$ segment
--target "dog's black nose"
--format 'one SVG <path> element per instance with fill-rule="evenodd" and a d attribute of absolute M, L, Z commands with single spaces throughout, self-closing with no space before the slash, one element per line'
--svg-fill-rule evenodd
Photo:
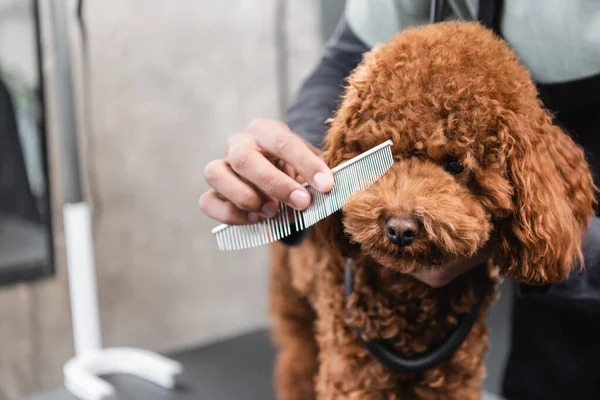
<path fill-rule="evenodd" d="M 404 247 L 411 245 L 419 235 L 420 227 L 418 220 L 413 217 L 400 215 L 402 216 L 393 216 L 387 219 L 385 226 L 386 233 L 391 242 L 397 245 Z"/>

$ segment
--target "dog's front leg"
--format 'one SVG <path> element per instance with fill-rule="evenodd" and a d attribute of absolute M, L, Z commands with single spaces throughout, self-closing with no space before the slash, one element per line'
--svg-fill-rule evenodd
<path fill-rule="evenodd" d="M 347 313 L 344 292 L 343 263 L 333 261 L 328 267 L 321 271 L 318 281 L 317 295 L 313 301 L 314 307 L 317 314 L 316 327 L 316 335 L 319 348 L 319 360 L 320 364 L 316 382 L 317 400 L 349 400 L 399 400 L 396 376 L 379 362 L 374 359 L 357 338 L 355 333 L 346 323 Z"/>
<path fill-rule="evenodd" d="M 275 365 L 275 383 L 278 400 L 315 400 L 314 380 L 318 369 L 318 349 L 314 334 L 314 328 L 315 312 L 306 298 L 292 285 L 292 274 L 289 261 L 290 250 L 278 245 L 273 247 L 270 283 L 270 311 L 273 319 L 272 328 L 272 333 L 274 340 L 279 348 Z"/>

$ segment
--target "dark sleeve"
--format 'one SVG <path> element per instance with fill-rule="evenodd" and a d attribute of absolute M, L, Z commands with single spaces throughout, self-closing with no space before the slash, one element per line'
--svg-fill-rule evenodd
<path fill-rule="evenodd" d="M 342 17 L 333 35 L 326 45 L 319 63 L 303 82 L 295 99 L 285 116 L 285 121 L 293 132 L 297 133 L 316 147 L 321 147 L 327 128 L 325 122 L 338 107 L 340 96 L 344 88 L 345 80 L 362 59 L 362 55 L 369 49 L 352 31 L 344 17 Z M 302 242 L 308 231 L 296 232 L 280 241 L 288 245 L 296 245 Z"/>
<path fill-rule="evenodd" d="M 549 285 L 542 287 L 536 287 L 524 284 L 520 284 L 517 292 L 517 296 L 535 299 L 536 301 L 555 304 L 556 306 L 563 307 L 584 312 L 589 311 L 597 311 L 600 307 L 600 218 L 594 217 L 590 224 L 583 243 L 584 267 L 581 272 L 573 272 L 569 278 L 563 283 L 555 285 Z"/>
<path fill-rule="evenodd" d="M 331 38 L 326 44 L 324 51 L 319 63 L 303 82 L 293 103 L 286 114 L 285 119 L 291 130 L 303 137 L 316 147 L 321 147 L 327 129 L 325 122 L 339 106 L 339 100 L 345 84 L 345 80 L 348 76 L 360 62 L 364 53 L 370 49 L 352 32 L 344 16 L 339 22 Z"/>

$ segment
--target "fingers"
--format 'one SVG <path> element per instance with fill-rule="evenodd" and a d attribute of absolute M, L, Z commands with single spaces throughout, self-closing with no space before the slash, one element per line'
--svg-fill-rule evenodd
<path fill-rule="evenodd" d="M 239 225 L 257 222 L 258 221 L 251 221 L 254 217 L 250 218 L 248 213 L 236 207 L 234 204 L 219 197 L 215 190 L 211 189 L 202 195 L 199 200 L 200 209 L 209 217 L 226 224 L 235 225 Z"/>
<path fill-rule="evenodd" d="M 433 288 L 439 288 L 445 286 L 453 280 L 457 275 L 451 274 L 441 271 L 418 271 L 420 272 L 411 273 L 411 275 L 418 280 Z"/>
<path fill-rule="evenodd" d="M 280 201 L 297 210 L 305 210 L 310 204 L 310 194 L 300 182 L 306 182 L 321 192 L 327 192 L 333 187 L 333 173 L 319 157 L 316 149 L 288 129 L 286 125 L 277 120 L 254 120 L 245 132 L 233 135 L 227 143 L 225 159 L 210 162 L 205 169 L 205 178 L 211 189 L 200 198 L 200 206 L 203 212 L 212 218 L 228 224 L 242 224 L 255 221 L 263 215 L 269 217 L 276 215 Z M 279 159 L 279 168 L 268 159 Z"/>
<path fill-rule="evenodd" d="M 273 205 L 273 201 L 250 185 L 242 180 L 230 167 L 224 160 L 216 160 L 207 164 L 204 173 L 207 183 L 222 197 L 227 200 L 241 210 L 252 213 L 262 213 L 269 217 L 275 216 L 277 212 L 277 205 Z"/>
<path fill-rule="evenodd" d="M 297 209 L 302 210 L 309 206 L 310 200 L 310 195 L 302 185 L 272 164 L 267 159 L 258 148 L 254 137 L 248 134 L 238 134 L 230 140 L 229 147 L 227 153 L 227 161 L 235 173 L 252 183 L 261 192 L 270 197 L 285 203 Z"/>
<path fill-rule="evenodd" d="M 283 124 L 277 121 L 260 119 L 252 122 L 247 130 L 255 136 L 258 146 L 266 151 L 267 153 L 272 154 L 283 160 L 292 167 L 307 182 L 316 189 L 322 192 L 328 192 L 332 187 L 334 182 L 332 173 L 324 161 L 319 158 L 307 143 L 298 136 L 292 132 Z"/>
<path fill-rule="evenodd" d="M 412 276 L 431 287 L 438 288 L 445 286 L 459 276 L 471 269 L 487 261 L 491 256 L 494 243 L 490 241 L 474 256 L 469 258 L 461 257 L 456 260 L 445 265 L 439 269 L 433 270 L 423 269 L 418 272 L 411 273 Z"/>

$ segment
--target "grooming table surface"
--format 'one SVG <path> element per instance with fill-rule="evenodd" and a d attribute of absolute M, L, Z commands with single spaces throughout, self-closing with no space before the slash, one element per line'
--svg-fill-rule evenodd
<path fill-rule="evenodd" d="M 183 387 L 173 392 L 162 389 L 142 380 L 126 376 L 108 376 L 104 378 L 116 387 L 119 400 L 195 400 L 199 399 L 216 400 L 266 400 L 275 399 L 273 388 L 273 362 L 275 353 L 266 331 L 259 331 L 207 346 L 168 355 L 184 365 Z M 488 374 L 485 385 L 488 390 L 495 391 L 499 389 L 501 374 L 508 346 L 509 314 L 511 288 L 504 283 L 501 287 L 501 297 L 492 308 L 488 320 L 490 331 L 490 350 L 487 360 Z M 25 400 L 77 400 L 62 387 L 28 396 Z M 499 398 L 488 392 L 484 394 L 483 400 L 499 400 Z"/>
<path fill-rule="evenodd" d="M 115 386 L 119 400 L 196 400 L 200 399 L 215 400 L 240 400 L 257 399 L 266 400 L 275 399 L 272 382 L 274 351 L 265 332 L 257 332 L 194 350 L 190 350 L 169 355 L 174 359 L 182 363 L 184 367 L 183 386 L 175 391 L 167 391 L 142 380 L 125 376 L 106 376 L 106 380 Z M 26 400 L 78 400 L 63 388 L 39 393 L 26 398 Z"/>

